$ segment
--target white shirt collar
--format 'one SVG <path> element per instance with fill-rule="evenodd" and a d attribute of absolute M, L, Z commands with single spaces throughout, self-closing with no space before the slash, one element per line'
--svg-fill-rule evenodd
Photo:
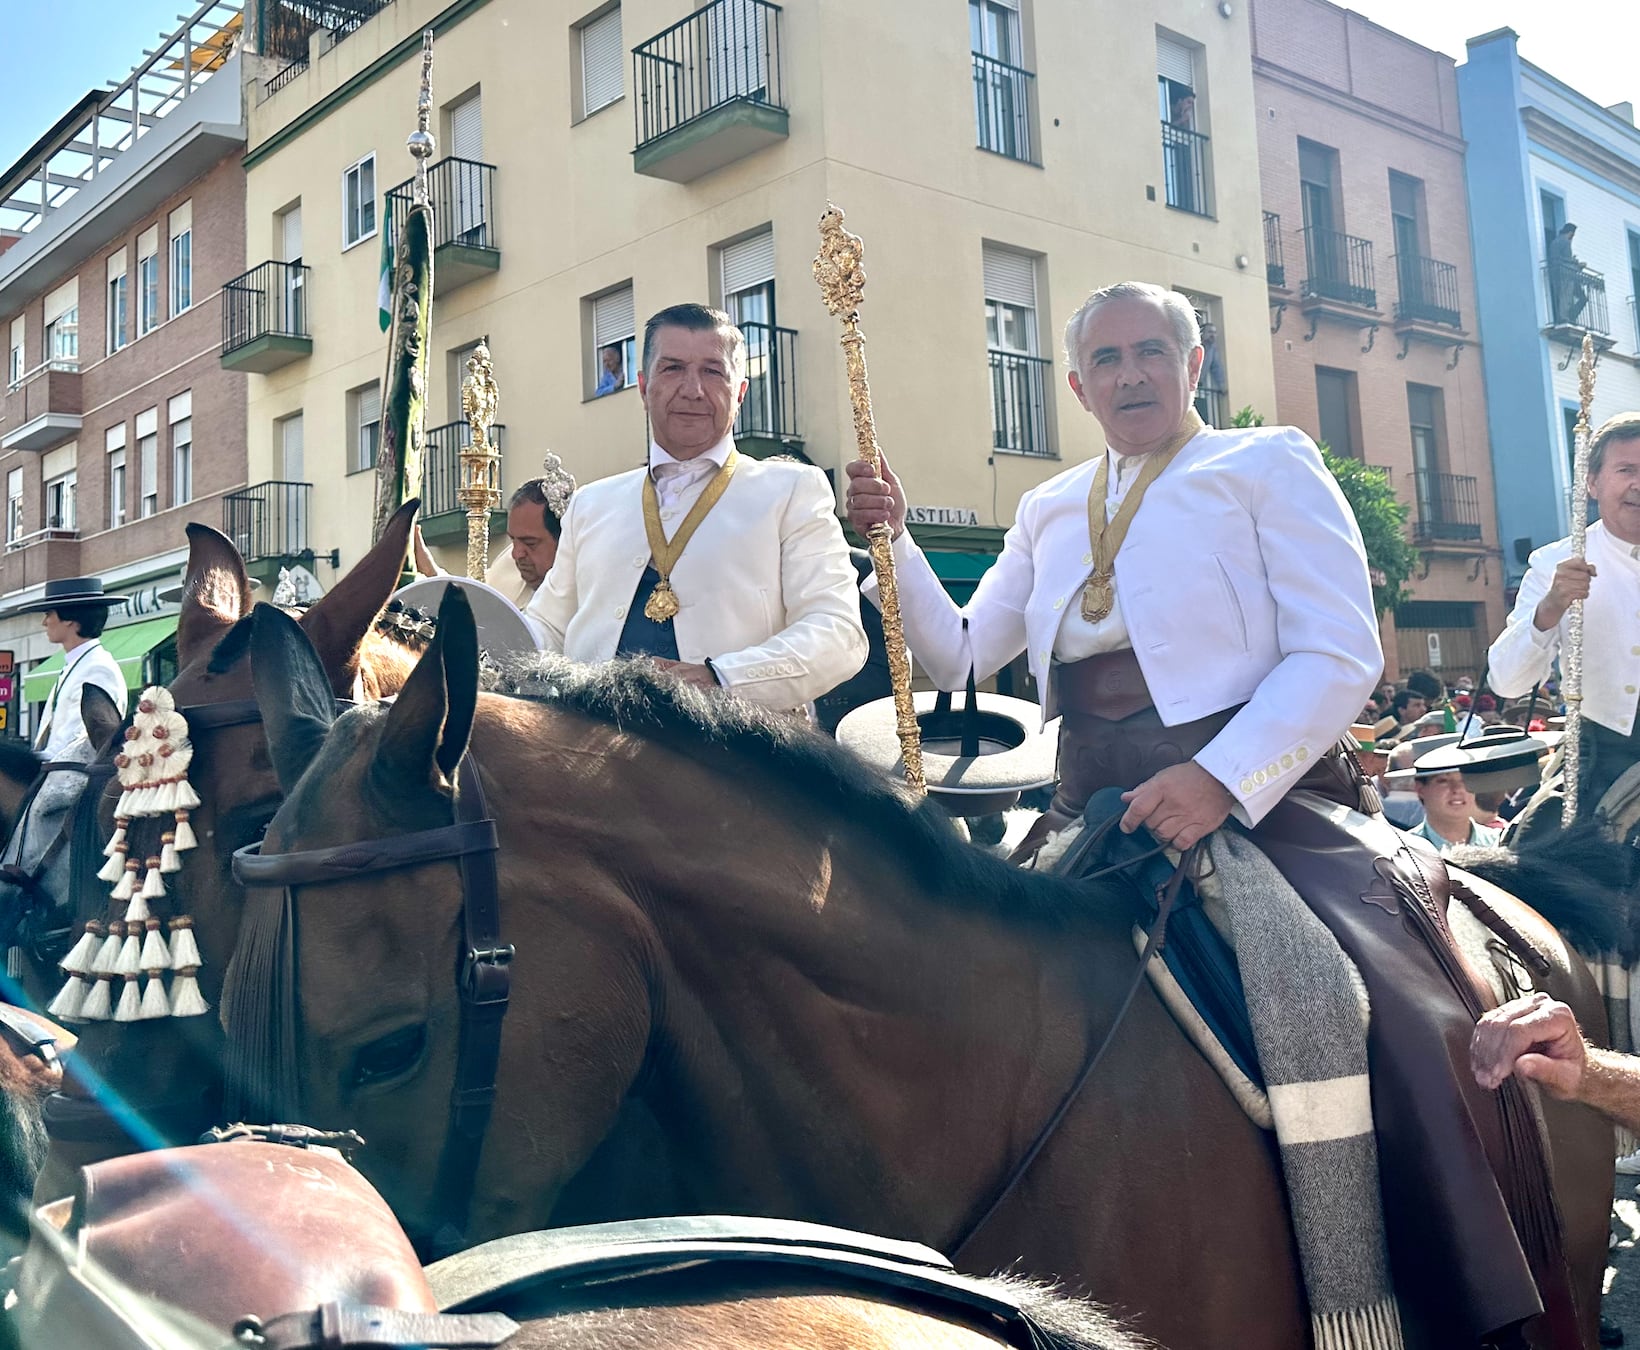
<path fill-rule="evenodd" d="M 719 467 L 723 466 L 734 447 L 732 435 L 728 435 L 700 455 L 690 460 L 679 460 L 661 447 L 652 439 L 650 443 L 648 463 L 651 474 L 666 466 L 683 465 L 705 462 L 710 462 Z"/>

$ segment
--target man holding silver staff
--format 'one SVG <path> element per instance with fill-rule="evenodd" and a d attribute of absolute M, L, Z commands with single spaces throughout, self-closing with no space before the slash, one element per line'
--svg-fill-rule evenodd
<path fill-rule="evenodd" d="M 1608 419 L 1591 437 L 1588 455 L 1588 497 L 1598 504 L 1600 519 L 1587 527 L 1585 558 L 1575 557 L 1571 536 L 1534 550 L 1508 622 L 1489 650 L 1490 686 L 1501 695 L 1520 698 L 1549 676 L 1554 663 L 1569 649 L 1569 611 L 1575 601 L 1584 601 L 1582 712 L 1577 816 L 1588 820 L 1618 776 L 1640 760 L 1640 729 L 1636 725 L 1640 699 L 1640 412 L 1626 412 Z"/>

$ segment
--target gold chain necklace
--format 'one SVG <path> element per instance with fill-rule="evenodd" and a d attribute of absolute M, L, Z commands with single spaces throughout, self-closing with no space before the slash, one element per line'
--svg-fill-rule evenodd
<path fill-rule="evenodd" d="M 1093 567 L 1082 593 L 1081 612 L 1085 620 L 1096 623 L 1108 617 L 1114 608 L 1114 561 L 1148 487 L 1167 468 L 1180 450 L 1206 425 L 1193 407 L 1189 407 L 1175 437 L 1164 446 L 1149 455 L 1137 478 L 1125 495 L 1114 517 L 1106 521 L 1106 494 L 1110 457 L 1108 453 L 1102 460 L 1091 488 L 1088 503 L 1090 537 Z"/>
<path fill-rule="evenodd" d="M 681 606 L 669 580 L 671 573 L 696 530 L 726 490 L 739 459 L 739 452 L 732 448 L 726 460 L 709 481 L 671 540 L 667 540 L 661 524 L 658 497 L 652 474 L 645 473 L 643 488 L 643 505 L 646 535 L 659 580 L 644 605 L 644 615 L 653 622 L 663 623 L 675 618 Z"/>

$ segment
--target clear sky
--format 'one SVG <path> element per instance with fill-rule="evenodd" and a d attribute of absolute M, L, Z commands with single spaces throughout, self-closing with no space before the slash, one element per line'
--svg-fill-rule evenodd
<path fill-rule="evenodd" d="M 121 80 L 164 32 L 170 32 L 189 0 L 173 0 L 0 0 L 0 167 L 8 165 L 84 92 Z M 1640 3 L 1635 0 L 1356 0 L 1349 7 L 1381 24 L 1463 61 L 1465 38 L 1508 25 L 1520 33 L 1522 55 L 1602 104 L 1640 100 Z"/>

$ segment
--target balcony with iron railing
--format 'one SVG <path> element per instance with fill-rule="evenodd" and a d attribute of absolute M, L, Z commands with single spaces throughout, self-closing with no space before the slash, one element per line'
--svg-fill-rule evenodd
<path fill-rule="evenodd" d="M 298 262 L 269 261 L 226 283 L 223 288 L 221 365 L 226 369 L 266 374 L 312 354 L 312 340 L 308 325 L 305 291 L 310 269 Z"/>
<path fill-rule="evenodd" d="M 1458 274 L 1456 265 L 1413 254 L 1396 254 L 1391 260 L 1398 284 L 1398 296 L 1394 309 L 1394 318 L 1397 325 L 1427 324 L 1456 328 L 1461 326 Z"/>
<path fill-rule="evenodd" d="M 460 454 L 472 444 L 471 425 L 461 420 L 427 429 L 423 467 L 421 523 L 424 537 L 431 543 L 444 545 L 467 537 L 466 513 L 458 495 L 462 480 Z M 498 451 L 504 449 L 506 426 L 497 423 L 489 428 L 490 441 Z M 491 534 L 505 527 L 505 506 L 503 502 L 503 508 L 492 515 Z"/>
<path fill-rule="evenodd" d="M 739 325 L 746 339 L 746 373 L 748 388 L 734 426 L 734 440 L 755 457 L 776 453 L 802 440 L 798 425 L 796 330 L 748 321 Z"/>
<path fill-rule="evenodd" d="M 634 171 L 680 183 L 690 182 L 788 137 L 790 123 L 782 86 L 781 7 L 766 0 L 715 0 L 637 46 L 633 53 L 635 132 Z"/>
<path fill-rule="evenodd" d="M 991 349 L 989 355 L 994 448 L 1005 452 L 1045 458 L 1057 457 L 1051 439 L 1048 417 L 1048 394 L 1052 381 L 1052 360 Z"/>
<path fill-rule="evenodd" d="M 972 55 L 978 147 L 1003 156 L 1033 164 L 1040 164 L 1035 128 L 1033 73 L 974 51 Z"/>
<path fill-rule="evenodd" d="M 1300 232 L 1304 241 L 1306 274 L 1300 288 L 1306 301 L 1329 301 L 1368 310 L 1376 309 L 1377 302 L 1373 264 L 1373 246 L 1369 240 L 1318 227 L 1307 227 Z"/>
<path fill-rule="evenodd" d="M 1267 284 L 1272 288 L 1286 289 L 1286 272 L 1284 260 L 1284 250 L 1280 226 L 1280 215 L 1266 210 L 1263 214 L 1263 232 L 1266 261 Z"/>
<path fill-rule="evenodd" d="M 1226 429 L 1230 424 L 1229 402 L 1227 390 L 1209 385 L 1198 384 L 1194 397 L 1194 408 L 1208 426 L 1218 429 Z"/>
<path fill-rule="evenodd" d="M 271 480 L 223 495 L 224 520 L 223 531 L 234 543 L 248 565 L 263 562 L 313 561 L 314 553 L 309 540 L 312 485 L 306 482 Z"/>
<path fill-rule="evenodd" d="M 390 4 L 393 0 L 299 0 L 299 3 L 259 4 L 258 36 L 261 56 L 292 62 L 307 63 L 314 33 L 325 33 L 331 47 L 343 40 Z"/>
<path fill-rule="evenodd" d="M 1210 216 L 1214 213 L 1210 195 L 1209 168 L 1209 138 L 1205 135 L 1164 120 L 1161 124 L 1161 136 L 1164 158 L 1165 201 L 1169 207 L 1201 216 Z"/>
<path fill-rule="evenodd" d="M 497 270 L 501 264 L 496 224 L 495 187 L 496 166 L 448 156 L 428 168 L 428 186 L 433 225 L 435 276 L 440 295 Z M 412 180 L 408 180 L 386 193 L 387 228 L 397 231 L 412 204 Z"/>
<path fill-rule="evenodd" d="M 1412 475 L 1414 493 L 1412 529 L 1414 543 L 1428 545 L 1451 544 L 1475 545 L 1482 542 L 1480 499 L 1477 480 L 1470 476 L 1421 470 L 1415 470 Z"/>
<path fill-rule="evenodd" d="M 24 373 L 15 385 L 9 386 L 0 405 L 0 428 L 0 452 L 21 451 L 42 452 L 74 439 L 80 432 L 82 424 L 81 378 L 78 359 L 54 359 Z"/>
<path fill-rule="evenodd" d="M 1616 345 L 1611 333 L 1604 275 L 1575 263 L 1569 264 L 1550 260 L 1543 264 L 1542 279 L 1548 323 L 1544 331 L 1547 336 L 1580 347 L 1584 333 L 1592 335 L 1597 346 L 1603 349 Z"/>

